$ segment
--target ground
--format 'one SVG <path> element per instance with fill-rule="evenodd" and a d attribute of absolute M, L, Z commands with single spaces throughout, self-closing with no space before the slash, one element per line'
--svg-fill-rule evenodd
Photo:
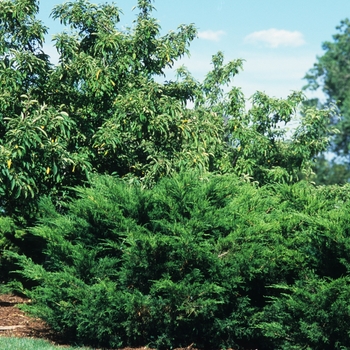
<path fill-rule="evenodd" d="M 6 336 L 38 338 L 46 339 L 58 345 L 65 345 L 65 341 L 56 334 L 40 319 L 28 317 L 25 313 L 17 308 L 16 305 L 31 302 L 27 299 L 12 295 L 0 295 L 0 336 Z M 119 350 L 144 350 L 150 348 L 144 347 L 136 349 L 126 348 Z M 174 349 L 177 350 L 195 350 L 190 344 L 187 348 L 181 349 Z"/>
<path fill-rule="evenodd" d="M 0 336 L 32 337 L 45 338 L 50 339 L 54 337 L 54 333 L 50 329 L 42 320 L 28 317 L 25 313 L 19 310 L 15 305 L 22 303 L 27 303 L 28 300 L 17 296 L 11 295 L 0 295 Z"/>

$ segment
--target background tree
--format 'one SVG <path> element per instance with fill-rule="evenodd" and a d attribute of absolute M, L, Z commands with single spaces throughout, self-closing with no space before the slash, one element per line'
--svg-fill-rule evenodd
<path fill-rule="evenodd" d="M 307 84 L 304 88 L 310 90 L 315 91 L 321 88 L 326 97 L 325 105 L 335 104 L 340 109 L 335 118 L 331 119 L 331 123 L 336 126 L 340 133 L 333 134 L 331 146 L 328 151 L 333 153 L 338 160 L 331 163 L 326 163 L 321 159 L 317 166 L 317 172 L 322 173 L 321 178 L 324 178 L 326 182 L 349 182 L 349 177 L 348 173 L 350 164 L 350 69 L 349 63 L 350 59 L 350 21 L 346 18 L 336 28 L 338 32 L 333 37 L 333 41 L 327 41 L 323 43 L 322 47 L 325 52 L 322 56 L 317 58 L 317 61 L 306 75 Z M 314 103 L 321 103 L 317 99 Z M 327 180 L 323 177 L 327 174 Z"/>
<path fill-rule="evenodd" d="M 158 82 L 166 69 L 173 67 L 175 61 L 187 53 L 190 42 L 197 36 L 193 25 L 179 27 L 177 31 L 162 35 L 160 26 L 152 15 L 152 1 L 139 0 L 137 6 L 138 12 L 132 28 L 119 29 L 120 11 L 114 4 L 95 5 L 83 0 L 56 5 L 51 15 L 67 26 L 67 30 L 53 38 L 59 54 L 59 64 L 52 65 L 42 47 L 46 28 L 34 17 L 38 11 L 38 2 L 33 0 L 9 0 L 0 2 L 2 39 L 0 49 L 1 62 L 0 73 L 3 88 L 1 92 L 1 153 L 2 165 L 0 190 L 4 197 L 2 205 L 7 213 L 35 202 L 38 195 L 49 194 L 61 198 L 66 188 L 86 181 L 90 171 L 132 177 L 149 186 L 166 174 L 188 168 L 197 168 L 203 171 L 233 172 L 246 175 L 262 184 L 269 181 L 294 181 L 298 172 L 307 168 L 311 158 L 326 147 L 327 141 L 324 119 L 328 119 L 328 112 L 307 111 L 299 129 L 288 139 L 285 130 L 278 129 L 281 123 L 287 123 L 299 113 L 302 96 L 296 92 L 285 100 L 272 99 L 261 93 L 254 94 L 252 109 L 246 113 L 244 98 L 239 89 L 233 88 L 226 94 L 224 89 L 242 67 L 242 60 L 235 60 L 224 64 L 224 57 L 220 52 L 213 56 L 213 69 L 202 82 L 198 82 L 182 67 L 178 72 L 179 80 L 162 83 Z M 194 108 L 187 108 L 188 101 L 194 102 Z"/>
<path fill-rule="evenodd" d="M 79 164 L 84 171 L 91 167 L 85 161 L 83 151 L 78 154 L 70 149 L 71 131 L 75 129 L 75 123 L 64 110 L 63 105 L 50 103 L 49 98 L 51 91 L 50 81 L 55 68 L 49 61 L 49 57 L 42 50 L 44 36 L 47 30 L 35 17 L 39 9 L 36 1 L 1 1 L 0 6 L 0 77 L 1 81 L 0 102 L 0 147 L 1 171 L 0 184 L 1 206 L 3 211 L 11 216 L 31 218 L 35 211 L 38 194 L 45 194 L 54 193 L 62 195 L 62 186 L 75 184 L 76 175 L 71 170 Z"/>

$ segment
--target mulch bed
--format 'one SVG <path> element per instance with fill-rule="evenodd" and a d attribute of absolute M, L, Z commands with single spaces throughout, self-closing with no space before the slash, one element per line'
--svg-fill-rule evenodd
<path fill-rule="evenodd" d="M 42 320 L 35 318 L 31 318 L 25 315 L 25 313 L 17 308 L 16 305 L 30 302 L 30 300 L 13 295 L 0 295 L 0 336 L 4 336 L 25 337 L 30 337 L 50 339 L 55 335 L 46 324 Z"/>

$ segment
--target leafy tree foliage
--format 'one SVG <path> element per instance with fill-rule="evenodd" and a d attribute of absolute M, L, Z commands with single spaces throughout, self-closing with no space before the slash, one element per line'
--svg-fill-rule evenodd
<path fill-rule="evenodd" d="M 42 51 L 43 39 L 47 29 L 34 17 L 38 10 L 37 1 L 1 1 L 0 6 L 0 51 L 1 63 L 0 74 L 1 78 L 0 107 L 1 140 L 0 144 L 1 174 L 0 182 L 1 206 L 6 213 L 12 216 L 20 215 L 31 216 L 31 212 L 35 209 L 36 195 L 46 193 L 54 193 L 59 190 L 58 184 L 74 184 L 71 178 L 71 167 L 80 162 L 86 170 L 90 166 L 82 161 L 83 155 L 71 152 L 69 148 L 71 131 L 76 125 L 60 105 L 47 104 L 47 97 L 50 93 L 49 81 L 53 68 L 49 61 L 49 57 Z"/>
<path fill-rule="evenodd" d="M 336 126 L 339 132 L 332 135 L 332 142 L 329 151 L 334 153 L 340 159 L 336 162 L 325 164 L 324 160 L 321 159 L 317 166 L 317 172 L 321 173 L 320 180 L 324 179 L 324 183 L 331 182 L 336 182 L 340 183 L 349 181 L 349 176 L 346 175 L 349 159 L 350 150 L 349 146 L 350 122 L 350 112 L 349 114 L 350 100 L 349 89 L 350 85 L 349 74 L 350 72 L 348 62 L 349 61 L 350 49 L 349 39 L 350 35 L 350 20 L 344 19 L 337 28 L 337 33 L 333 36 L 333 40 L 324 42 L 322 47 L 325 52 L 322 56 L 317 58 L 317 62 L 313 66 L 306 75 L 307 85 L 303 88 L 314 91 L 320 89 L 323 91 L 327 99 L 324 105 L 335 104 L 339 109 L 336 117 L 329 121 Z M 323 177 L 328 168 L 331 168 L 326 178 Z M 314 101 L 314 103 L 319 103 L 319 101 Z"/>
<path fill-rule="evenodd" d="M 350 164 L 344 161 L 340 162 L 335 158 L 332 159 L 324 154 L 322 154 L 316 158 L 314 165 L 313 163 L 314 174 L 312 178 L 315 183 L 319 185 L 330 185 L 337 184 L 342 185 L 348 183 L 350 180 Z"/>
<path fill-rule="evenodd" d="M 58 201 L 64 196 L 66 188 L 83 182 L 92 171 L 130 177 L 139 180 L 146 186 L 151 186 L 161 177 L 179 170 L 195 168 L 205 171 L 232 172 L 249 177 L 262 184 L 271 181 L 295 181 L 300 170 L 309 168 L 309 160 L 327 146 L 326 121 L 330 112 L 308 109 L 298 129 L 288 137 L 279 127 L 298 115 L 303 96 L 295 92 L 285 100 L 272 99 L 259 92 L 252 97 L 253 108 L 245 112 L 245 101 L 239 89 L 233 87 L 225 94 L 224 88 L 240 70 L 243 61 L 237 60 L 224 64 L 224 56 L 220 52 L 213 56 L 213 69 L 202 82 L 196 81 L 184 67 L 178 70 L 178 80 L 162 83 L 158 82 L 165 69 L 173 67 L 174 62 L 189 52 L 188 47 L 197 34 L 194 25 L 180 26 L 177 31 L 162 35 L 160 26 L 152 14 L 152 1 L 138 0 L 138 14 L 132 27 L 125 29 L 119 26 L 120 12 L 116 6 L 108 4 L 95 5 L 83 0 L 56 5 L 51 15 L 68 28 L 54 37 L 54 44 L 59 54 L 58 65 L 52 65 L 43 50 L 43 39 L 47 29 L 35 17 L 38 11 L 38 2 L 33 0 L 7 0 L 0 3 L 0 17 L 1 31 L 0 54 L 1 60 L 0 73 L 2 88 L 0 96 L 1 167 L 0 192 L 3 196 L 2 206 L 9 215 L 19 212 L 28 216 L 28 205 L 35 207 L 38 196 L 45 194 L 55 195 Z M 194 108 L 187 108 L 188 101 L 193 101 Z"/>
<path fill-rule="evenodd" d="M 25 308 L 34 315 L 42 317 L 56 330 L 62 332 L 74 341 L 97 346 L 115 347 L 129 345 L 149 344 L 158 348 L 184 347 L 193 342 L 200 348 L 231 347 L 236 348 L 285 349 L 340 349 L 349 347 L 348 275 L 350 261 L 349 238 L 349 187 L 314 187 L 304 182 L 261 187 L 245 182 L 233 175 L 203 175 L 196 170 L 164 179 L 150 190 L 109 177 L 95 177 L 91 188 L 78 188 L 79 198 L 72 202 L 64 215 L 57 213 L 48 198 L 41 203 L 42 219 L 40 224 L 32 229 L 32 234 L 46 241 L 46 261 L 39 266 L 26 257 L 17 255 L 23 276 L 36 283 L 36 288 L 26 292 L 34 302 Z"/>
<path fill-rule="evenodd" d="M 340 25 L 336 27 L 338 33 L 333 36 L 333 42 L 328 41 L 323 43 L 322 47 L 325 52 L 323 56 L 319 57 L 313 67 L 305 77 L 308 82 L 306 88 L 312 90 L 316 90 L 321 87 L 327 98 L 327 103 L 336 103 L 340 110 L 341 120 L 337 124 L 341 132 L 335 140 L 333 151 L 342 156 L 347 157 L 349 153 L 349 108 L 350 104 L 349 89 L 349 72 L 348 64 L 350 48 L 349 43 L 350 27 L 350 23 L 347 18 L 346 20 L 341 21 Z"/>

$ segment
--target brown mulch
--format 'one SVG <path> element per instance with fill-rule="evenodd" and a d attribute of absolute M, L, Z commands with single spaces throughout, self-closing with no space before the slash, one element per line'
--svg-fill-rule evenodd
<path fill-rule="evenodd" d="M 16 305 L 26 303 L 30 303 L 30 300 L 14 295 L 0 295 L 0 337 L 19 337 L 38 338 L 45 339 L 57 345 L 66 346 L 65 341 L 56 334 L 55 334 L 45 322 L 37 318 L 33 318 L 28 316 L 22 311 L 17 308 Z M 139 348 L 125 348 L 119 350 L 141 350 L 150 349 L 146 347 Z M 174 350 L 197 350 L 190 345 L 186 348 L 176 349 Z"/>
<path fill-rule="evenodd" d="M 42 320 L 35 318 L 31 318 L 25 315 L 25 313 L 17 308 L 16 305 L 30 302 L 30 300 L 13 295 L 0 295 L 0 336 L 4 336 L 25 337 L 44 338 L 49 339 L 54 335 L 48 326 Z"/>

